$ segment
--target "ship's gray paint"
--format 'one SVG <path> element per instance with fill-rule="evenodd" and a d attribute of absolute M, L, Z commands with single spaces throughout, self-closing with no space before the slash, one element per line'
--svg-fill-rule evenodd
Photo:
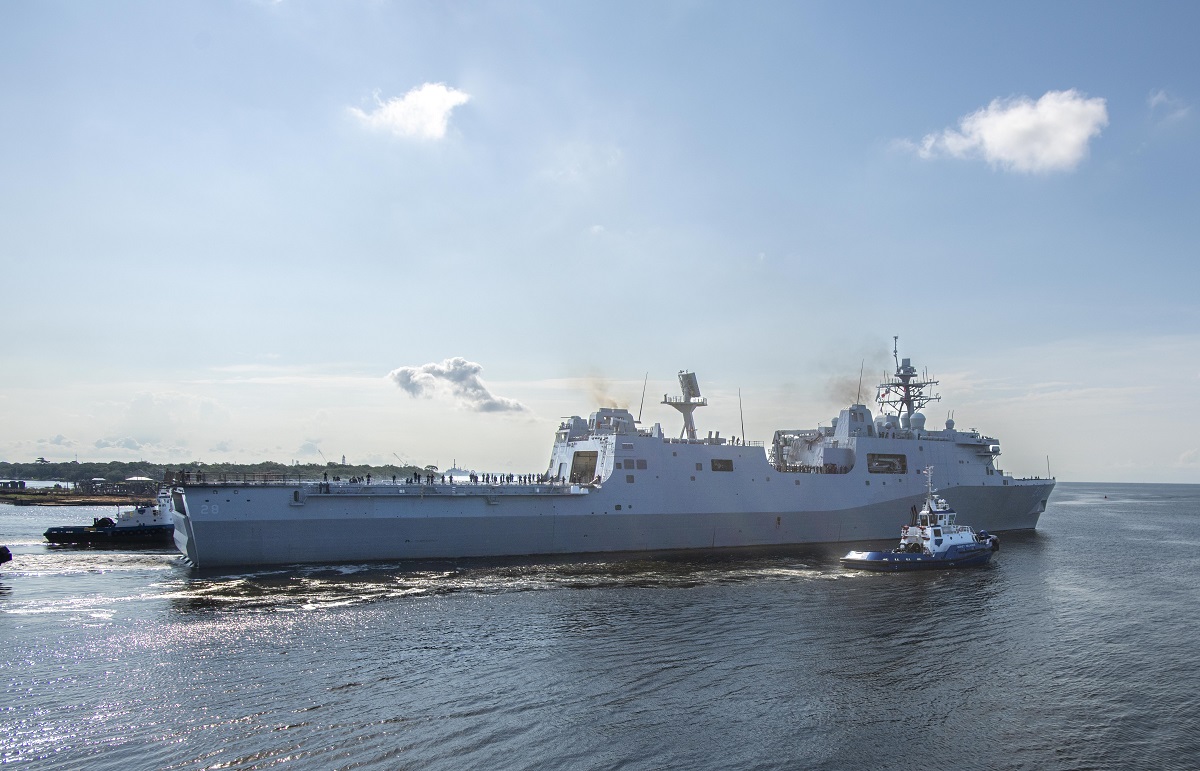
<path fill-rule="evenodd" d="M 840 415 L 837 427 L 806 432 L 773 446 L 771 462 L 763 446 L 732 444 L 720 437 L 692 440 L 667 438 L 658 424 L 642 430 L 627 410 L 601 409 L 588 420 L 569 418 L 557 434 L 547 476 L 570 470 L 576 452 L 596 452 L 598 485 L 587 479 L 525 485 L 434 484 L 426 485 L 183 483 L 176 488 L 176 543 L 192 564 L 203 567 L 294 563 L 734 548 L 891 539 L 924 499 L 923 467 L 934 466 L 934 485 L 973 528 L 997 531 L 1035 528 L 1055 481 L 1013 478 L 994 467 L 998 443 L 975 432 L 918 431 L 874 424 L 867 408 L 856 404 Z M 871 473 L 867 460 L 869 454 L 905 456 L 904 473 Z M 814 473 L 827 451 L 854 464 L 843 473 Z M 714 459 L 730 465 L 731 471 L 714 471 Z"/>

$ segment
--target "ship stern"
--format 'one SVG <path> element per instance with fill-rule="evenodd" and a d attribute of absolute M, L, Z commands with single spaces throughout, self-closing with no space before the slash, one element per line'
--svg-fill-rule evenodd
<path fill-rule="evenodd" d="M 183 556 L 186 562 L 193 567 L 199 567 L 199 562 L 197 557 L 191 522 L 187 512 L 186 500 L 182 489 L 178 488 L 172 491 L 170 513 L 174 528 L 173 539 L 176 547 Z"/>

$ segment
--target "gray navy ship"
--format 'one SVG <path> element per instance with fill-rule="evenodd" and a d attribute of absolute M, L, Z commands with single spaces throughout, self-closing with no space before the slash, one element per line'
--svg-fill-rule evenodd
<path fill-rule="evenodd" d="M 938 494 L 959 510 L 971 511 L 972 525 L 993 532 L 1035 529 L 1055 485 L 1054 478 L 1017 478 L 996 467 L 1000 442 L 975 430 L 961 431 L 948 419 L 943 429 L 929 429 L 922 408 L 940 398 L 930 390 L 938 384 L 894 352 L 896 370 L 876 388 L 877 416 L 864 404 L 849 405 L 828 427 L 776 430 L 769 444 L 697 432 L 693 413 L 707 404 L 694 372 L 679 372 L 681 396 L 664 395 L 663 403 L 681 412 L 683 427 L 678 435 L 669 435 L 659 423 L 643 427 L 626 408 L 600 408 L 586 419 L 575 415 L 559 424 L 546 472 L 528 477 L 432 477 L 397 483 L 303 481 L 181 472 L 170 479 L 176 545 L 193 567 L 210 567 L 579 554 L 731 550 L 892 539 L 898 527 L 913 520 L 925 497 L 924 468 L 934 466 Z"/>

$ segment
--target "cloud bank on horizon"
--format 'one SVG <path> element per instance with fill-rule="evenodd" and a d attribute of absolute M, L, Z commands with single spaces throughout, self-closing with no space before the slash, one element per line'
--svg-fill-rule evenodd
<path fill-rule="evenodd" d="M 451 357 L 439 363 L 434 362 L 415 366 L 407 366 L 394 369 L 387 375 L 387 379 L 412 396 L 421 398 L 448 397 L 461 408 L 476 412 L 528 412 L 528 408 L 517 400 L 492 394 L 479 376 L 483 366 L 460 357 Z"/>
<path fill-rule="evenodd" d="M 1042 173 L 1074 170 L 1087 157 L 1089 143 L 1108 123 L 1106 100 L 1102 98 L 1088 98 L 1075 89 L 1062 91 L 1049 91 L 1036 101 L 1024 96 L 1007 99 L 995 99 L 987 106 L 960 119 L 958 129 L 948 128 L 941 132 L 926 135 L 916 147 L 919 156 L 926 159 L 941 157 L 966 159 L 982 157 L 994 168 L 1026 173 Z"/>
<path fill-rule="evenodd" d="M 389 132 L 397 137 L 408 139 L 439 140 L 444 138 L 448 127 L 450 114 L 454 108 L 467 103 L 471 95 L 440 83 L 425 83 L 410 90 L 402 97 L 381 101 L 377 91 L 375 95 L 376 108 L 369 112 L 356 108 L 349 108 L 350 113 L 364 126 L 372 130 Z"/>

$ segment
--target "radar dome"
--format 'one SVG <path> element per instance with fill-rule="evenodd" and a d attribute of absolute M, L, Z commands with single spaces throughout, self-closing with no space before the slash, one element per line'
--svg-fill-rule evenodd
<path fill-rule="evenodd" d="M 915 412 L 910 419 L 911 426 L 913 430 L 921 431 L 924 430 L 926 418 L 921 412 Z"/>
<path fill-rule="evenodd" d="M 955 421 L 951 418 L 952 419 L 947 419 L 946 424 L 946 428 L 949 429 L 953 429 L 955 425 Z"/>

